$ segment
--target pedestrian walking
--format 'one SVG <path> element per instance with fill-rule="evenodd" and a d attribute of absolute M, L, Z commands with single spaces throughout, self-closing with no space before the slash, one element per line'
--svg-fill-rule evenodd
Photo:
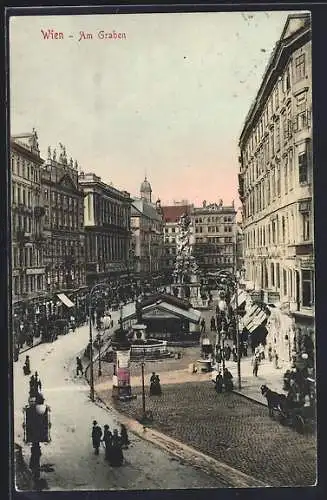
<path fill-rule="evenodd" d="M 202 317 L 201 324 L 201 333 L 205 333 L 206 325 L 205 319 L 203 318 Z"/>
<path fill-rule="evenodd" d="M 234 344 L 232 348 L 232 350 L 233 362 L 237 362 L 238 361 L 237 348 L 235 344 Z"/>
<path fill-rule="evenodd" d="M 122 445 L 121 440 L 118 434 L 118 430 L 114 429 L 113 433 L 112 444 L 111 454 L 110 461 L 110 465 L 115 466 L 121 466 L 123 463 L 123 458 L 124 460 L 122 449 Z"/>
<path fill-rule="evenodd" d="M 102 434 L 102 430 L 100 426 L 98 424 L 96 420 L 93 421 L 92 434 L 92 442 L 95 453 L 97 456 L 99 453 L 99 449 L 101 441 Z"/>
<path fill-rule="evenodd" d="M 111 457 L 111 456 L 113 436 L 109 428 L 109 425 L 105 424 L 107 425 L 104 425 L 103 439 L 101 440 L 104 442 L 105 448 L 105 460 L 109 461 L 110 463 Z"/>
<path fill-rule="evenodd" d="M 216 331 L 216 322 L 214 316 L 212 316 L 211 319 L 210 323 L 210 327 L 211 331 Z"/>
<path fill-rule="evenodd" d="M 127 448 L 130 443 L 128 436 L 127 430 L 125 425 L 123 424 L 121 424 L 121 430 L 120 435 L 121 443 L 123 447 Z"/>
<path fill-rule="evenodd" d="M 265 359 L 265 356 L 264 347 L 262 343 L 260 343 L 258 347 L 259 354 L 260 360 L 261 361 Z"/>
<path fill-rule="evenodd" d="M 260 362 L 259 359 L 260 359 L 259 356 L 254 356 L 253 361 L 253 374 L 256 378 L 258 374 L 258 370 Z"/>
<path fill-rule="evenodd" d="M 28 355 L 27 354 L 23 368 L 24 375 L 30 375 L 31 371 L 30 366 L 30 359 Z"/>
<path fill-rule="evenodd" d="M 275 348 L 273 352 L 274 365 L 277 370 L 279 367 L 278 365 L 279 357 L 277 352 Z"/>
<path fill-rule="evenodd" d="M 84 372 L 82 362 L 80 358 L 81 357 L 76 357 L 76 373 L 78 377 L 80 373 L 82 376 Z"/>
<path fill-rule="evenodd" d="M 219 372 L 216 378 L 215 385 L 215 389 L 217 393 L 222 393 L 223 387 L 223 379 L 220 369 Z"/>
<path fill-rule="evenodd" d="M 231 349 L 229 345 L 228 344 L 224 346 L 224 356 L 226 361 L 229 361 L 231 356 Z"/>

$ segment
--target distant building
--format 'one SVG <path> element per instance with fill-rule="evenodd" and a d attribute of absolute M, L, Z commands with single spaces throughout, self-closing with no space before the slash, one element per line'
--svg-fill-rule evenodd
<path fill-rule="evenodd" d="M 231 272 L 235 272 L 236 258 L 236 241 L 237 235 L 236 212 L 233 204 L 229 206 L 224 205 L 221 199 L 218 205 L 217 203 L 207 204 L 205 200 L 202 207 L 193 209 L 192 216 L 194 227 L 195 241 L 193 254 L 196 258 L 197 265 L 202 272 L 214 272 L 225 269 Z"/>
<path fill-rule="evenodd" d="M 269 303 L 275 303 L 294 317 L 296 325 L 311 334 L 314 322 L 314 256 L 313 199 L 312 122 L 311 48 L 311 23 L 310 14 L 289 14 L 282 36 L 275 47 L 262 80 L 261 86 L 246 119 L 239 141 L 240 155 L 239 192 L 243 206 L 244 254 L 247 281 L 254 289 L 260 291 L 264 300 Z"/>
<path fill-rule="evenodd" d="M 86 244 L 86 272 L 87 284 L 91 285 L 106 278 L 117 277 L 123 277 L 133 271 L 129 253 L 131 236 L 130 228 L 131 216 L 131 206 L 132 200 L 128 192 L 119 190 L 103 182 L 101 178 L 92 173 L 80 173 L 79 178 L 79 184 L 84 194 L 84 220 Z"/>
<path fill-rule="evenodd" d="M 63 292 L 72 294 L 85 286 L 85 243 L 83 193 L 78 182 L 77 162 L 73 163 L 73 159 L 67 160 L 65 147 L 60 143 L 58 156 L 55 148 L 52 153 L 49 146 L 48 155 L 41 172 L 42 196 L 45 210 L 44 227 L 44 235 L 46 239 L 45 251 L 46 277 L 46 285 L 49 293 Z"/>
<path fill-rule="evenodd" d="M 44 212 L 41 190 L 41 168 L 43 160 L 40 156 L 37 133 L 34 129 L 32 133 L 22 134 L 12 136 L 10 143 L 11 204 L 12 265 L 12 298 L 14 303 L 20 301 L 31 299 L 44 295 L 46 288 L 44 254 L 45 248 L 43 236 Z"/>
<path fill-rule="evenodd" d="M 154 205 L 152 202 L 152 189 L 150 184 L 146 178 L 141 185 L 139 198 L 135 198 L 132 204 L 131 211 L 132 249 L 134 261 L 134 272 L 141 276 L 153 277 L 157 275 L 161 272 L 163 251 L 163 216 L 160 201 L 159 199 Z"/>
<path fill-rule="evenodd" d="M 178 234 L 179 228 L 178 224 L 181 216 L 184 214 L 190 215 L 194 207 L 188 203 L 184 204 L 175 201 L 173 206 L 162 206 L 164 227 L 164 243 L 162 267 L 166 274 L 171 274 L 174 269 L 177 249 L 176 238 Z"/>

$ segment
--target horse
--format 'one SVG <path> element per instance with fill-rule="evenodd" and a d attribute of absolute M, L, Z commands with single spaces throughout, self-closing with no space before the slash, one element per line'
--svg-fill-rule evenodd
<path fill-rule="evenodd" d="M 273 409 L 277 410 L 283 414 L 283 415 L 287 416 L 289 412 L 289 402 L 285 395 L 275 392 L 270 389 L 265 385 L 261 385 L 261 392 L 264 397 L 266 397 L 268 405 L 269 412 L 269 416 L 273 416 Z"/>

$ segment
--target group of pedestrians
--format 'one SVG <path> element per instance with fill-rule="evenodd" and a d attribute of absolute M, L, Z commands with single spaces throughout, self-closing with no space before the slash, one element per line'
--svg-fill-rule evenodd
<path fill-rule="evenodd" d="M 221 370 L 219 370 L 215 383 L 215 389 L 217 393 L 222 393 L 224 388 L 226 393 L 227 392 L 231 392 L 233 389 L 233 377 L 230 371 L 226 368 L 224 368 L 223 373 L 222 375 Z"/>
<path fill-rule="evenodd" d="M 92 444 L 94 449 L 95 455 L 99 455 L 100 444 L 103 443 L 105 450 L 105 460 L 107 460 L 110 465 L 115 467 L 123 465 L 124 460 L 123 449 L 127 449 L 130 443 L 126 427 L 122 423 L 121 426 L 120 435 L 117 429 L 113 429 L 113 432 L 111 432 L 108 424 L 104 425 L 103 430 L 95 419 L 92 428 Z"/>
<path fill-rule="evenodd" d="M 255 347 L 253 356 L 252 360 L 253 374 L 256 378 L 258 375 L 258 371 L 261 364 L 266 358 L 265 349 L 264 345 L 262 343 L 258 343 L 260 344 L 256 347 Z M 278 354 L 276 350 L 272 348 L 271 344 L 269 344 L 267 350 L 268 358 L 269 362 L 273 362 L 276 369 L 280 368 L 279 367 L 279 358 Z"/>

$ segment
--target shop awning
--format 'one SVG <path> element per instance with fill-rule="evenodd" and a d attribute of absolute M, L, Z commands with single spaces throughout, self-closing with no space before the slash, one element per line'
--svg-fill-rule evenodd
<path fill-rule="evenodd" d="M 74 304 L 66 295 L 62 293 L 63 294 L 57 294 L 57 296 L 65 306 L 69 308 L 74 307 Z"/>
<path fill-rule="evenodd" d="M 247 301 L 247 297 L 248 297 L 247 293 L 242 290 L 238 290 L 237 301 L 237 303 L 238 307 L 239 307 Z M 234 294 L 230 301 L 230 304 L 234 310 L 236 307 L 236 294 Z"/>
<path fill-rule="evenodd" d="M 255 305 L 252 305 L 243 318 L 243 324 L 246 329 L 251 333 L 257 328 L 267 319 L 267 315 L 265 311 L 262 310 L 259 306 Z"/>

